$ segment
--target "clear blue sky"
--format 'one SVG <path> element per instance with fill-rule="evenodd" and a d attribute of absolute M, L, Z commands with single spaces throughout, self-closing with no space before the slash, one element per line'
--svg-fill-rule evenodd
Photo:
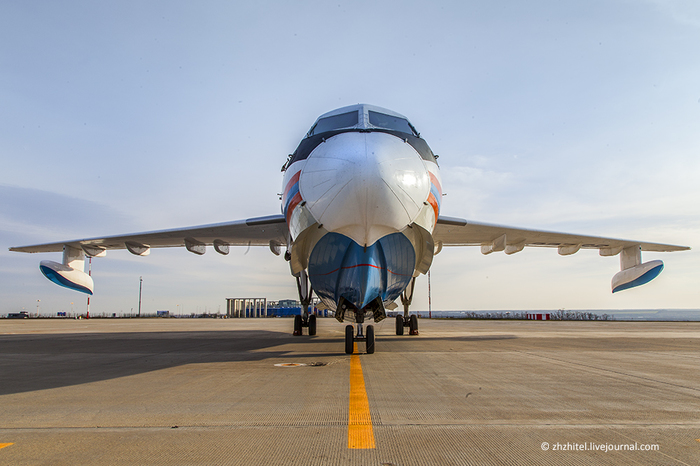
<path fill-rule="evenodd" d="M 25 255 L 6 251 L 12 246 L 218 222 L 278 213 L 282 163 L 321 112 L 364 101 L 406 114 L 440 157 L 445 193 L 442 214 L 493 223 L 688 245 L 693 252 L 644 255 L 643 260 L 664 259 L 667 269 L 650 285 L 612 295 L 609 281 L 619 268 L 619 258 L 601 258 L 593 250 L 562 258 L 553 250 L 529 249 L 515 255 L 481 255 L 477 248 L 447 248 L 435 258 L 432 274 L 433 309 L 531 309 L 700 308 L 700 190 L 700 3 L 693 1 L 604 1 L 410 2 L 406 1 L 116 2 L 37 1 L 0 3 L 0 313 L 37 309 L 47 313 L 85 306 L 85 296 L 53 285 L 38 272 L 39 260 L 60 260 L 60 254 Z M 226 297 L 294 298 L 297 292 L 286 263 L 265 249 L 237 249 L 224 258 L 211 251 L 201 258 L 183 250 L 155 250 L 145 259 L 119 250 L 92 261 L 96 292 L 90 309 L 96 313 L 127 312 L 138 305 L 139 275 L 144 279 L 143 310 L 223 311 Z M 427 309 L 427 281 L 422 276 L 416 294 L 416 310 Z"/>

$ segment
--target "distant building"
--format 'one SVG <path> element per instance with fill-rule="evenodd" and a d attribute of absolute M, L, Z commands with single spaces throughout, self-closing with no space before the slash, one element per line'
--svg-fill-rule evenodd
<path fill-rule="evenodd" d="M 276 304 L 276 306 L 274 307 L 284 308 L 301 307 L 301 303 L 299 301 L 291 299 L 287 299 L 285 300 L 281 300 L 276 303 L 272 302 L 269 303 L 272 304 Z"/>
<path fill-rule="evenodd" d="M 289 317 L 302 314 L 301 304 L 298 300 L 290 299 L 285 299 L 277 301 L 267 301 L 266 298 L 227 298 L 227 316 L 237 318 L 272 317 Z M 310 308 L 310 312 L 320 317 L 329 317 L 328 310 L 320 310 L 315 307 L 319 300 L 314 299 Z"/>
<path fill-rule="evenodd" d="M 267 313 L 268 303 L 266 298 L 226 298 L 227 304 L 227 309 L 226 314 L 228 317 L 239 318 L 244 318 L 267 317 Z"/>

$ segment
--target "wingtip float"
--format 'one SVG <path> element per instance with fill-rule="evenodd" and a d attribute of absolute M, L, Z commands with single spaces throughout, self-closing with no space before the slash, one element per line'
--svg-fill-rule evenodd
<path fill-rule="evenodd" d="M 57 262 L 45 260 L 40 263 L 40 269 L 46 278 L 59 285 L 79 292 L 85 293 L 89 295 L 93 295 L 94 289 L 94 283 L 92 277 L 84 272 L 62 264 Z"/>

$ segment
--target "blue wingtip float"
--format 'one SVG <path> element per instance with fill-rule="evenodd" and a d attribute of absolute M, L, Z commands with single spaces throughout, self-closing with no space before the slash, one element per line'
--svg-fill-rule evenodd
<path fill-rule="evenodd" d="M 612 292 L 614 293 L 646 284 L 658 276 L 662 271 L 664 267 L 663 262 L 659 260 L 655 260 L 623 270 L 614 276 L 612 282 Z"/>
<path fill-rule="evenodd" d="M 620 265 L 621 271 L 614 276 L 611 283 L 613 293 L 643 285 L 649 282 L 658 276 L 663 269 L 663 262 L 660 260 L 654 260 L 646 263 L 642 263 L 641 258 L 641 245 L 626 247 L 614 252 L 620 253 Z"/>
<path fill-rule="evenodd" d="M 94 284 L 92 278 L 84 272 L 56 262 L 50 261 L 41 261 L 40 265 L 40 269 L 44 276 L 53 282 L 61 286 L 93 296 Z"/>

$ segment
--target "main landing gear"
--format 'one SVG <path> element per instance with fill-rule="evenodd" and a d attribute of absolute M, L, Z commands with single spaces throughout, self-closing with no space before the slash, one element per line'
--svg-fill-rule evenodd
<path fill-rule="evenodd" d="M 412 302 L 414 287 L 415 289 L 415 277 L 413 277 L 408 287 L 401 293 L 401 301 L 404 307 L 404 316 L 398 315 L 396 317 L 396 335 L 404 335 L 404 327 L 409 327 L 409 335 L 418 335 L 418 320 L 416 315 L 409 315 L 409 307 Z"/>
<path fill-rule="evenodd" d="M 312 336 L 316 335 L 317 328 L 316 315 L 309 313 L 309 308 L 313 291 L 308 279 L 308 275 L 304 269 L 296 279 L 303 314 L 294 316 L 294 328 L 293 335 L 298 336 L 303 334 L 303 328 L 308 328 L 308 334 Z"/>
<path fill-rule="evenodd" d="M 404 335 L 404 327 L 409 327 L 409 335 L 418 335 L 418 320 L 416 315 L 411 315 L 408 319 L 404 319 L 404 316 L 400 315 L 396 315 L 396 335 Z"/>
<path fill-rule="evenodd" d="M 294 328 L 293 335 L 298 336 L 303 334 L 303 328 L 308 328 L 308 335 L 312 336 L 316 335 L 317 330 L 316 315 L 311 314 L 306 316 L 306 318 L 302 317 L 302 315 L 298 315 L 294 316 Z"/>
<path fill-rule="evenodd" d="M 357 332 L 356 336 L 352 325 L 347 325 L 345 329 L 345 350 L 346 354 L 354 354 L 354 342 L 358 341 L 362 341 L 366 342 L 366 354 L 373 354 L 375 350 L 375 340 L 374 327 L 368 324 L 365 330 L 365 334 L 363 334 L 363 323 L 364 317 L 362 313 L 358 313 L 357 316 L 358 321 L 357 324 Z"/>

